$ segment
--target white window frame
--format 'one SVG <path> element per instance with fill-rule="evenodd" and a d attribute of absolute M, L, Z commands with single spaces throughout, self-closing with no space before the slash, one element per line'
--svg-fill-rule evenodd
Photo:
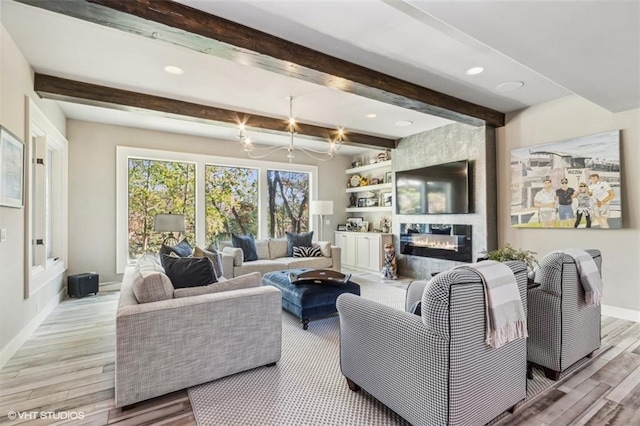
<path fill-rule="evenodd" d="M 267 170 L 276 170 L 306 172 L 310 174 L 309 188 L 310 192 L 310 199 L 316 199 L 318 193 L 317 182 L 318 166 L 303 165 L 239 158 L 179 152 L 122 146 L 116 146 L 116 273 L 123 273 L 128 265 L 133 261 L 128 258 L 128 163 L 130 158 L 194 163 L 196 167 L 195 214 L 196 244 L 202 246 L 206 244 L 205 239 L 205 166 L 210 165 L 245 167 L 259 169 L 259 179 L 258 186 L 259 238 L 265 238 L 268 232 L 267 219 L 268 194 L 265 187 Z M 312 220 L 310 220 L 310 229 L 313 229 Z"/>
<path fill-rule="evenodd" d="M 68 141 L 39 109 L 31 99 L 27 97 L 28 103 L 26 122 L 27 126 L 27 173 L 25 207 L 25 280 L 24 297 L 29 298 L 53 279 L 66 271 L 68 246 L 67 218 L 68 182 L 67 166 L 68 162 Z M 47 258 L 47 248 L 50 248 L 51 256 Z M 51 161 L 48 161 L 48 151 L 51 151 Z M 36 240 L 42 240 L 42 244 L 35 245 Z"/>

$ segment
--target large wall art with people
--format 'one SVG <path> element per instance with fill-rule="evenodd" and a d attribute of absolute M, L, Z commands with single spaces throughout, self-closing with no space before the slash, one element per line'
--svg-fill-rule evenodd
<path fill-rule="evenodd" d="M 537 146 L 515 149 L 511 151 L 511 226 L 526 228 L 556 228 L 597 229 L 622 228 L 620 146 L 620 131 L 616 130 L 597 134 L 573 138 Z"/>

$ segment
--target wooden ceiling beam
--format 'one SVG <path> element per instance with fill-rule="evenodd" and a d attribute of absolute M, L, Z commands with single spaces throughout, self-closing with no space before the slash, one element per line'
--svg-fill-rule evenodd
<path fill-rule="evenodd" d="M 23 3 L 149 38 L 161 40 L 200 52 L 329 87 L 397 106 L 477 126 L 485 124 L 496 127 L 504 126 L 505 118 L 503 113 L 432 90 L 322 53 L 271 35 L 173 1 L 159 0 L 16 0 Z"/>
<path fill-rule="evenodd" d="M 230 126 L 237 127 L 243 122 L 246 129 L 260 129 L 275 132 L 288 132 L 288 118 L 274 118 L 198 104 L 141 93 L 81 82 L 36 73 L 34 79 L 34 91 L 44 98 L 123 110 L 136 110 L 153 111 L 167 117 L 177 117 L 194 121 L 215 124 L 223 123 Z M 384 149 L 395 149 L 395 140 L 346 131 L 344 137 L 344 144 L 363 146 Z M 335 140 L 338 134 L 338 130 L 309 124 L 296 123 L 296 134 L 329 140 Z"/>

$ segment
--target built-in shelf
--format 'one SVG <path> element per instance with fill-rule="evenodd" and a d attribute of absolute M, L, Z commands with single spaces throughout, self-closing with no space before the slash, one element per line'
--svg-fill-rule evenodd
<path fill-rule="evenodd" d="M 391 167 L 392 160 L 388 160 L 363 166 L 352 168 L 345 171 L 346 174 L 351 174 L 360 173 L 380 168 L 389 167 Z"/>
<path fill-rule="evenodd" d="M 392 184 L 390 183 L 382 183 L 384 184 L 369 185 L 347 188 L 346 191 L 347 193 L 358 192 L 371 191 L 388 189 L 391 190 L 392 188 Z"/>
<path fill-rule="evenodd" d="M 346 170 L 346 174 L 350 175 L 348 186 L 345 190 L 350 196 L 350 207 L 346 207 L 346 212 L 392 212 L 392 203 L 391 196 L 393 186 L 391 176 L 391 159 Z M 371 182 L 372 178 L 378 183 L 359 186 L 361 182 Z M 368 205 L 372 207 L 356 207 L 356 205 Z M 364 195 L 370 196 L 365 198 L 358 198 Z"/>
<path fill-rule="evenodd" d="M 392 207 L 390 206 L 381 206 L 376 207 L 350 207 L 346 208 L 346 212 L 377 212 L 392 211 Z"/>

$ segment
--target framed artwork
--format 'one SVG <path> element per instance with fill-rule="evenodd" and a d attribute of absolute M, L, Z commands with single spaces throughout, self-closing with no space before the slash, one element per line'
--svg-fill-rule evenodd
<path fill-rule="evenodd" d="M 622 188 L 620 154 L 620 131 L 616 130 L 597 134 L 569 139 L 531 147 L 515 149 L 511 151 L 511 223 L 513 227 L 524 228 L 542 228 L 605 229 L 622 227 Z"/>
<path fill-rule="evenodd" d="M 386 193 L 382 193 L 381 196 L 383 206 L 389 207 L 387 206 L 392 206 L 392 193 L 390 192 Z"/>
<path fill-rule="evenodd" d="M 362 217 L 347 217 L 346 221 L 347 221 L 348 225 L 350 223 L 358 223 L 363 221 L 365 219 Z"/>
<path fill-rule="evenodd" d="M 347 231 L 347 224 L 338 224 L 337 227 L 337 231 Z"/>
<path fill-rule="evenodd" d="M 390 171 L 385 173 L 384 183 L 392 183 L 392 172 Z"/>
<path fill-rule="evenodd" d="M 5 206 L 19 208 L 23 207 L 24 189 L 24 144 L 18 138 L 5 128 L 0 126 L 0 206 Z"/>
<path fill-rule="evenodd" d="M 367 199 L 365 198 L 358 198 L 357 203 L 357 207 L 366 207 L 366 203 Z"/>

